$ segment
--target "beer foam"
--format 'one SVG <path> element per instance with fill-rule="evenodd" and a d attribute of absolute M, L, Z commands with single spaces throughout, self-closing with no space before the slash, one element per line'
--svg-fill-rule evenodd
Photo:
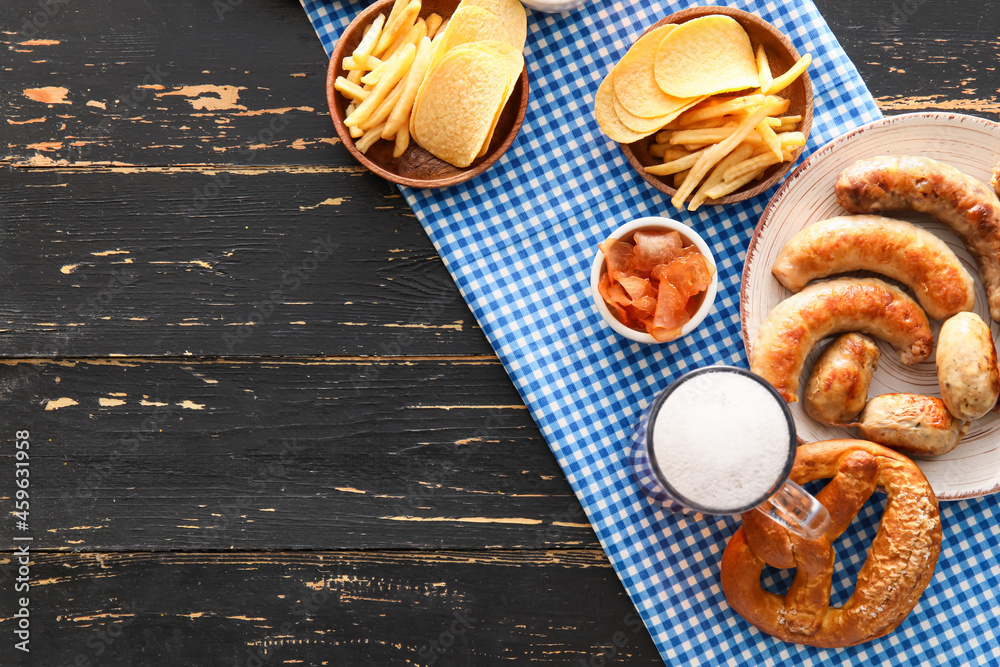
<path fill-rule="evenodd" d="M 659 409 L 653 426 L 652 443 L 656 463 L 663 478 L 685 500 L 717 513 L 730 513 L 763 501 L 768 491 L 780 481 L 789 453 L 791 434 L 780 400 L 752 378 L 721 369 L 693 376 L 678 385 Z"/>

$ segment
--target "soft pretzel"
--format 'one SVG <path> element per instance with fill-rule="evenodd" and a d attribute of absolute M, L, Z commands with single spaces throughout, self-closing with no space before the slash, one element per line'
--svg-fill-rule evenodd
<path fill-rule="evenodd" d="M 851 646 L 888 634 L 900 624 L 917 603 L 931 579 L 940 551 L 942 533 L 936 497 L 919 468 L 902 454 L 863 440 L 831 440 L 799 446 L 790 479 L 800 484 L 818 479 L 833 478 L 817 497 L 830 513 L 830 526 L 821 538 L 809 541 L 796 536 L 754 510 L 743 515 L 743 525 L 732 537 L 722 557 L 721 584 L 728 603 L 745 619 L 762 631 L 784 641 L 828 648 Z M 830 608 L 831 577 L 835 555 L 831 544 L 840 536 L 877 486 L 888 494 L 886 509 L 850 599 L 840 608 Z M 765 563 L 778 568 L 798 568 L 789 590 L 785 597 L 763 590 L 760 580 Z"/>

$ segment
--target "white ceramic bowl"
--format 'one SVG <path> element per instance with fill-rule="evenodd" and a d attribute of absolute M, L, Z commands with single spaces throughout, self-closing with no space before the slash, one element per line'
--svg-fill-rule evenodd
<path fill-rule="evenodd" d="M 629 240 L 638 229 L 652 229 L 678 232 L 686 242 L 694 245 L 715 269 L 716 265 L 712 252 L 700 235 L 686 225 L 668 218 L 658 217 L 643 217 L 624 224 L 611 234 L 610 238 Z M 660 344 L 651 334 L 633 329 L 624 324 L 613 315 L 599 292 L 598 287 L 601 275 L 605 272 L 605 255 L 599 248 L 594 259 L 591 275 L 591 296 L 605 323 L 620 335 L 637 342 L 651 344 Z M 706 291 L 702 304 L 690 321 L 682 328 L 681 337 L 686 336 L 697 328 L 713 308 L 718 286 L 718 273 L 716 268 L 710 285 Z"/>
<path fill-rule="evenodd" d="M 584 5 L 589 0 L 521 0 L 523 5 L 534 10 L 547 13 L 560 13 L 574 10 Z"/>

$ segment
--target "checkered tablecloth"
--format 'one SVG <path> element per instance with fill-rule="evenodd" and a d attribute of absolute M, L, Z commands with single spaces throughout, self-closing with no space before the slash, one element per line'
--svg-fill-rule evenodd
<path fill-rule="evenodd" d="M 738 520 L 666 515 L 640 495 L 627 469 L 628 438 L 635 418 L 661 388 L 686 369 L 719 363 L 746 366 L 739 321 L 739 280 L 750 235 L 772 191 L 742 204 L 681 214 L 631 170 L 617 146 L 601 133 L 592 114 L 593 95 L 605 74 L 649 24 L 692 3 L 597 0 L 572 13 L 549 15 L 529 11 L 526 55 L 532 96 L 521 132 L 506 155 L 486 173 L 464 184 L 443 190 L 402 189 L 530 410 L 580 500 L 604 548 L 668 665 L 862 665 L 887 664 L 1000 665 L 996 630 L 1000 566 L 992 554 L 1000 553 L 998 497 L 942 504 L 945 541 L 934 579 L 914 612 L 888 637 L 852 649 L 821 650 L 778 642 L 744 622 L 726 603 L 719 584 L 719 557 Z M 645 215 L 673 216 L 700 231 L 716 255 L 720 280 L 716 309 L 695 333 L 671 345 L 645 346 L 622 339 L 603 324 L 589 297 L 589 270 L 598 243 L 623 222 Z M 881 116 L 863 81 L 810 0 L 727 2 L 760 15 L 791 37 L 798 50 L 814 55 L 815 118 L 806 154 L 846 131 Z M 868 505 L 839 544 L 833 603 L 846 600 L 878 524 L 884 502 Z M 328 54 L 362 4 L 328 0 L 301 0 Z M 776 590 L 788 582 L 788 572 L 765 570 L 765 586 Z M 595 636 L 595 653 L 610 639 Z"/>

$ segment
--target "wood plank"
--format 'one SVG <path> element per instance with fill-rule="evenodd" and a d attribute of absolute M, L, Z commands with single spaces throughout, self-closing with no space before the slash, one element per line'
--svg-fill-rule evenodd
<path fill-rule="evenodd" d="M 165 6 L 121 0 L 86 5 L 62 1 L 6 0 L 0 6 L 0 47 L 7 55 L 3 73 L 16 72 L 18 85 L 0 87 L 0 114 L 9 130 L 0 144 L 0 163 L 34 165 L 105 163 L 112 162 L 143 165 L 188 163 L 356 165 L 336 137 L 325 99 L 326 56 L 300 4 L 293 2 L 180 2 Z"/>
<path fill-rule="evenodd" d="M 1000 31 L 1000 16 L 989 3 L 962 3 L 958 10 L 955 3 L 930 2 L 926 0 L 816 0 L 816 4 L 856 66 L 884 113 L 888 115 L 928 110 L 938 110 L 977 115 L 997 120 L 1000 116 L 1000 101 L 995 80 L 995 65 L 1000 49 L 995 38 Z"/>
<path fill-rule="evenodd" d="M 1 362 L 0 404 L 9 439 L 19 430 L 30 431 L 30 531 L 36 547 L 66 550 L 156 550 L 430 548 L 565 548 L 596 545 L 596 538 L 562 472 L 498 361 L 480 358 L 400 358 L 388 360 L 310 359 L 252 361 L 154 361 L 134 359 Z M 14 449 L 6 448 L 0 462 L 0 501 L 7 504 L 14 495 Z"/>
<path fill-rule="evenodd" d="M 24 86 L 0 90 L 0 112 L 17 130 L 0 150 L 0 163 L 37 166 L 118 162 L 131 165 L 196 164 L 316 164 L 351 167 L 356 164 L 335 136 L 325 100 L 326 57 L 302 9 L 295 4 L 245 0 L 239 3 L 175 3 L 167 13 L 155 6 L 123 0 L 109 0 L 102 12 L 52 2 L 59 10 L 49 19 L 36 0 L 11 0 L 0 5 L 0 24 L 14 28 L 0 34 L 0 45 L 11 57 L 5 71 L 16 71 Z M 994 37 L 1000 29 L 1000 17 L 985 3 L 954 11 L 946 3 L 886 0 L 820 0 L 816 3 L 888 114 L 931 108 L 967 112 L 996 118 L 1000 107 L 995 87 L 989 81 L 998 49 Z M 234 48 L 234 42 L 219 35 L 260 35 L 264 25 L 268 31 L 259 48 Z M 25 89 L 66 88 L 54 105 L 26 96 Z M 108 14 L 121 18 L 108 23 Z"/>
<path fill-rule="evenodd" d="M 0 326 L 7 356 L 296 355 L 493 354 L 427 236 L 394 186 L 361 170 L 334 171 L 308 167 L 225 171 L 179 167 L 143 168 L 108 167 L 100 169 L 14 170 L 0 194 Z"/>
<path fill-rule="evenodd" d="M 663 665 L 654 646 L 603 553 L 596 549 L 562 552 L 348 552 L 220 554 L 216 553 L 34 554 L 30 576 L 31 662 L 13 663 L 40 665 L 154 664 L 221 665 L 303 664 L 308 665 L 478 665 L 499 663 L 557 665 Z M 11 642 L 13 621 L 9 608 L 0 611 L 0 633 Z M 0 558 L 0 576 L 11 560 L 6 552 Z"/>

